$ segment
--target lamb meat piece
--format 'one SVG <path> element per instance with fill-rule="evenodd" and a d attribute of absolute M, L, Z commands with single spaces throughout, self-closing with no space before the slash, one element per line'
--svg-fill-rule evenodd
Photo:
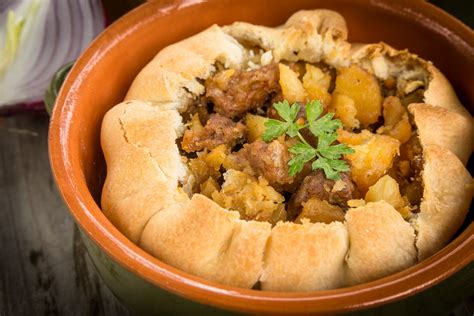
<path fill-rule="evenodd" d="M 185 131 L 181 145 L 183 150 L 189 153 L 199 151 L 206 149 L 210 150 L 222 144 L 225 144 L 232 148 L 237 142 L 237 141 L 243 138 L 246 132 L 246 126 L 240 122 L 235 123 L 230 119 L 218 114 L 211 114 L 203 129 L 199 130 L 187 130 Z"/>
<path fill-rule="evenodd" d="M 245 144 L 242 149 L 227 156 L 224 166 L 227 169 L 233 169 L 242 171 L 254 176 L 263 176 L 277 191 L 294 192 L 298 189 L 305 177 L 311 173 L 311 163 L 309 162 L 304 166 L 302 171 L 293 177 L 288 174 L 289 168 L 288 163 L 292 157 L 288 150 L 288 143 L 281 143 L 276 140 L 266 144 L 263 140 L 258 140 L 250 144 Z"/>
<path fill-rule="evenodd" d="M 291 158 L 291 154 L 289 153 L 286 145 L 275 140 L 269 143 L 267 143 L 261 140 L 258 140 L 252 143 L 246 145 L 239 151 L 230 155 L 227 159 L 229 159 L 228 164 L 230 168 L 240 170 L 255 176 L 263 176 L 276 190 L 281 190 L 284 185 L 292 183 L 295 179 L 288 174 L 288 162 Z"/>
<path fill-rule="evenodd" d="M 288 171 L 288 162 L 291 158 L 288 148 L 283 144 L 275 140 L 269 143 L 267 143 L 261 140 L 258 140 L 244 147 L 246 152 L 250 165 L 257 175 L 261 175 L 272 185 L 281 185 L 293 182 L 293 177 L 289 176 Z"/>
<path fill-rule="evenodd" d="M 323 171 L 318 168 L 305 178 L 298 190 L 293 196 L 290 202 L 289 208 L 290 208 L 292 215 L 297 215 L 294 213 L 301 208 L 302 204 L 312 198 L 317 198 L 321 200 L 326 200 L 331 204 L 337 205 L 343 208 L 347 208 L 347 201 L 351 199 L 358 198 L 358 193 L 355 186 L 350 177 L 350 173 L 340 173 L 340 180 L 334 181 L 326 178 Z"/>
<path fill-rule="evenodd" d="M 214 110 L 220 114 L 230 118 L 239 117 L 251 110 L 256 109 L 263 106 L 282 90 L 279 84 L 279 72 L 277 64 L 272 64 L 248 71 L 240 70 L 235 70 L 233 74 L 229 76 L 224 72 L 219 73 L 206 82 L 206 97 L 214 103 Z"/>

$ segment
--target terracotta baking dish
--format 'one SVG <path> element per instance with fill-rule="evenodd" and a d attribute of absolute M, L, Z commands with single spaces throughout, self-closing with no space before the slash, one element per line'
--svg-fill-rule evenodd
<path fill-rule="evenodd" d="M 309 293 L 282 293 L 248 290 L 221 285 L 181 272 L 146 253 L 123 236 L 100 211 L 99 200 L 105 174 L 105 165 L 99 142 L 100 123 L 106 111 L 122 100 L 133 79 L 142 67 L 163 47 L 200 31 L 214 23 L 227 24 L 237 20 L 272 26 L 282 23 L 294 12 L 300 9 L 325 8 L 336 10 L 344 16 L 348 24 L 350 42 L 371 42 L 384 41 L 398 48 L 406 48 L 435 63 L 451 81 L 463 103 L 473 112 L 474 96 L 474 36 L 472 31 L 452 17 L 424 1 L 400 0 L 332 0 L 299 0 L 287 1 L 251 0 L 229 1 L 216 0 L 200 1 L 151 1 L 132 11 L 112 25 L 93 42 L 76 63 L 64 84 L 56 103 L 51 122 L 49 139 L 51 164 L 58 187 L 69 209 L 82 231 L 86 245 L 100 273 L 113 292 L 131 308 L 143 312 L 171 311 L 222 312 L 207 306 L 236 311 L 258 313 L 329 313 L 367 309 L 390 303 L 388 307 L 400 306 L 393 302 L 404 299 L 405 311 L 413 304 L 419 305 L 427 298 L 418 292 L 435 294 L 426 290 L 435 286 L 460 287 L 443 281 L 462 269 L 464 282 L 473 283 L 474 227 L 471 214 L 457 237 L 439 253 L 409 269 L 383 279 L 353 287 Z M 405 299 L 414 296 L 418 299 Z"/>

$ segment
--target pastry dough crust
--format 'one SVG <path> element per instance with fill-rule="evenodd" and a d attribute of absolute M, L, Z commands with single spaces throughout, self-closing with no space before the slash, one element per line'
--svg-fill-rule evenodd
<path fill-rule="evenodd" d="M 175 142 L 182 129 L 181 117 L 177 111 L 168 109 L 166 105 L 154 106 L 149 103 L 140 101 L 121 103 L 108 111 L 103 120 L 101 132 L 101 143 L 107 165 L 107 175 L 102 193 L 101 203 L 103 212 L 119 230 L 133 242 L 137 242 L 146 223 L 152 215 L 168 204 L 179 203 L 188 198 L 182 191 L 177 189 L 179 179 L 183 178 L 187 172 Z"/>
<path fill-rule="evenodd" d="M 346 214 L 346 218 L 349 235 L 350 250 L 347 256 L 347 280 L 348 284 L 357 284 L 373 280 L 388 275 L 406 268 L 416 263 L 417 259 L 417 252 L 415 246 L 415 234 L 414 230 L 391 205 L 383 201 L 369 203 L 365 206 L 349 210 Z"/>
<path fill-rule="evenodd" d="M 407 107 L 414 118 L 415 123 L 418 128 L 418 136 L 423 147 L 430 145 L 436 145 L 445 148 L 453 153 L 466 165 L 469 158 L 472 152 L 474 135 L 473 130 L 472 118 L 460 114 L 456 112 L 452 112 L 444 108 L 426 104 L 411 104 Z"/>
<path fill-rule="evenodd" d="M 225 210 L 208 198 L 196 193 L 188 203 L 184 205 L 173 205 L 162 210 L 154 215 L 144 229 L 139 245 L 144 249 L 163 261 L 192 274 L 217 281 L 221 283 L 250 288 L 258 281 L 262 271 L 264 249 L 272 226 L 267 222 L 245 221 L 239 220 L 239 212 Z"/>
<path fill-rule="evenodd" d="M 254 46 L 258 46 L 267 51 L 272 51 L 273 58 L 277 63 L 281 60 L 294 61 L 304 60 L 308 62 L 318 62 L 323 61 L 332 66 L 340 66 L 347 65 L 350 51 L 350 44 L 346 42 L 348 33 L 344 18 L 335 11 L 321 9 L 323 10 L 300 11 L 292 15 L 282 27 L 273 28 L 255 25 L 243 22 L 236 22 L 232 25 L 223 27 L 224 31 L 241 42 Z"/>
<path fill-rule="evenodd" d="M 265 256 L 264 272 L 260 280 L 262 290 L 285 291 L 311 291 L 329 289 L 341 287 L 345 284 L 344 279 L 344 259 L 349 247 L 348 233 L 346 227 L 341 222 L 334 222 L 330 224 L 316 223 L 309 223 L 297 224 L 289 222 L 279 222 L 272 230 Z"/>
<path fill-rule="evenodd" d="M 283 26 L 271 28 L 238 22 L 226 27 L 213 26 L 196 35 L 163 49 L 136 77 L 123 103 L 116 106 L 107 113 L 102 123 L 101 142 L 107 164 L 107 176 L 102 195 L 102 208 L 105 214 L 124 235 L 164 262 L 195 275 L 222 283 L 250 288 L 260 281 L 263 290 L 288 291 L 308 291 L 334 288 L 372 280 L 401 270 L 431 255 L 443 247 L 461 225 L 472 197 L 472 179 L 464 165 L 472 150 L 472 144 L 467 144 L 466 139 L 472 139 L 472 118 L 462 106 L 446 78 L 431 64 L 406 51 L 398 51 L 383 43 L 351 46 L 347 41 L 347 29 L 344 19 L 338 13 L 327 10 L 297 11 Z M 424 151 L 424 197 L 418 217 L 411 223 L 405 222 L 396 210 L 385 202 L 370 203 L 347 212 L 345 223 L 317 224 L 278 223 L 273 229 L 268 223 L 240 220 L 237 212 L 224 209 L 203 195 L 195 194 L 190 198 L 184 191 L 188 171 L 176 144 L 184 129 L 180 114 L 193 98 L 204 93 L 202 81 L 212 75 L 217 61 L 227 67 L 244 67 L 247 44 L 257 45 L 272 53 L 273 60 L 324 62 L 335 67 L 356 63 L 382 79 L 389 75 L 421 78 L 425 87 L 424 104 L 412 104 L 409 108 L 414 117 Z"/>
<path fill-rule="evenodd" d="M 437 107 L 441 107 L 453 112 L 455 112 L 470 118 L 472 117 L 460 102 L 451 85 L 444 75 L 430 62 L 422 59 L 406 50 L 397 50 L 385 43 L 381 42 L 374 44 L 361 44 L 353 46 L 351 55 L 352 63 L 356 63 L 374 74 L 381 79 L 385 79 L 389 76 L 401 77 L 403 79 L 409 79 L 420 78 L 426 87 L 423 95 L 423 102 Z"/>
<path fill-rule="evenodd" d="M 416 244 L 419 260 L 423 260 L 438 251 L 445 245 L 446 245 L 460 227 L 466 217 L 473 194 L 474 184 L 471 176 L 462 163 L 453 153 L 446 149 L 435 145 L 428 145 L 424 147 L 424 168 L 422 176 L 424 185 L 423 201 L 420 206 L 420 212 L 417 218 L 414 222 L 415 229 L 417 230 L 417 239 Z"/>
<path fill-rule="evenodd" d="M 153 59 L 137 76 L 133 82 L 124 100 L 141 100 L 170 103 L 177 109 L 184 108 L 192 97 L 204 93 L 204 87 L 197 79 L 207 79 L 215 69 L 214 65 L 217 61 L 228 66 L 237 66 L 242 63 L 244 56 L 244 49 L 235 39 L 223 32 L 219 26 L 214 25 L 204 31 L 161 50 Z"/>

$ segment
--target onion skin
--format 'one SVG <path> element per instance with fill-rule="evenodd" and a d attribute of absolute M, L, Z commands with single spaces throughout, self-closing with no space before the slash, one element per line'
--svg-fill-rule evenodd
<path fill-rule="evenodd" d="M 0 29 L 0 58 L 5 57 L 3 65 L 0 69 L 0 115 L 10 115 L 27 111 L 40 111 L 45 109 L 43 98 L 54 74 L 66 64 L 76 59 L 89 44 L 106 26 L 106 18 L 101 0 L 22 0 L 2 3 L 0 16 L 9 16 L 11 22 L 1 26 L 10 37 L 5 37 L 5 48 L 2 53 L 3 40 Z M 52 90 L 48 91 L 46 97 L 46 105 L 51 106 L 50 99 Z M 61 85 L 57 85 L 54 95 L 55 97 Z M 53 81 L 57 81 L 56 76 Z"/>

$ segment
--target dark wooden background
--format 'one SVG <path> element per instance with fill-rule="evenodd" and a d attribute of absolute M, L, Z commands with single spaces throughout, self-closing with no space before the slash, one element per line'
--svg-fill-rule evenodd
<path fill-rule="evenodd" d="M 87 254 L 80 238 L 78 230 L 63 203 L 54 184 L 50 169 L 47 150 L 47 139 L 49 118 L 45 112 L 26 113 L 8 117 L 0 117 L 0 289 L 0 315 L 130 315 L 126 309 L 106 287 L 96 272 Z M 438 5 L 460 18 L 472 27 L 474 10 L 472 0 L 458 1 L 433 1 Z M 472 300 L 461 304 L 451 315 L 472 315 Z M 119 9 L 114 9 L 112 17 L 118 16 L 138 2 L 133 0 L 122 0 L 123 6 Z M 113 0 L 105 0 L 106 5 Z"/>
<path fill-rule="evenodd" d="M 78 229 L 75 225 L 60 197 L 51 174 L 47 150 L 47 140 L 49 116 L 45 113 L 19 115 L 0 119 L 0 301 L 0 315 L 128 315 L 127 311 L 102 282 L 91 262 L 81 241 Z"/>

